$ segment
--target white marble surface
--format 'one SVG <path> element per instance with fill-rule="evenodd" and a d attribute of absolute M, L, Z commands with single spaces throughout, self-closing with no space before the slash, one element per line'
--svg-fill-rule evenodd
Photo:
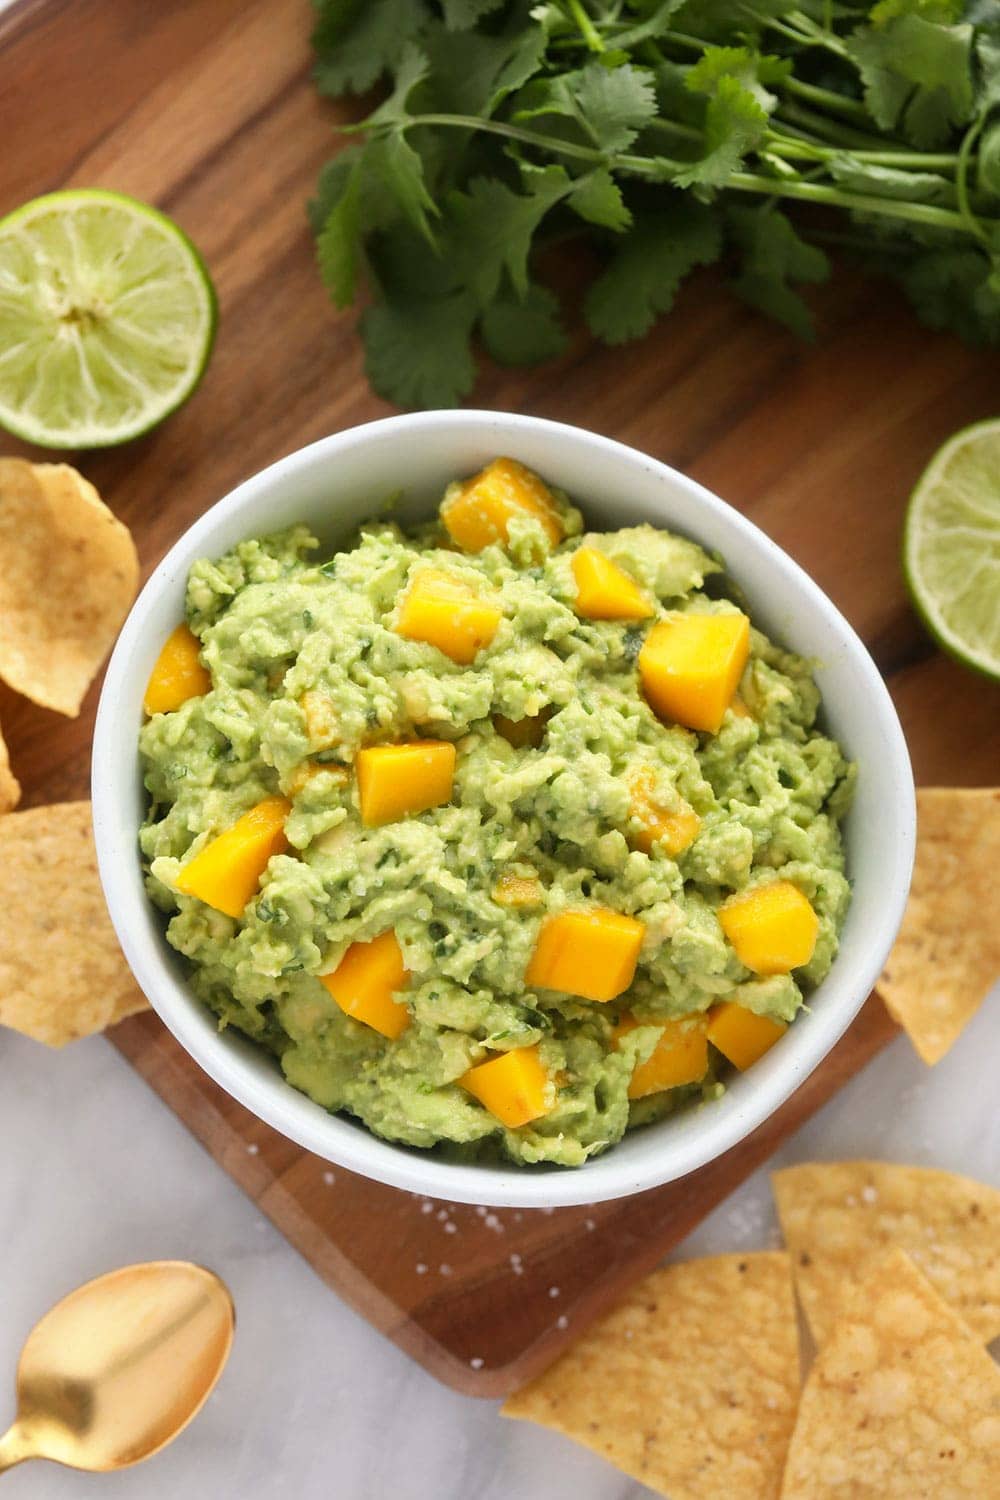
<path fill-rule="evenodd" d="M 43 1464 L 27 1465 L 3 1477 L 3 1500 L 174 1500 L 189 1494 L 200 1500 L 386 1500 L 563 1500 L 637 1500 L 647 1493 L 583 1450 L 538 1428 L 499 1419 L 496 1405 L 448 1392 L 340 1303 L 105 1041 L 96 1038 L 57 1055 L 5 1031 L 0 1034 L 0 1263 L 2 1274 L 0 1424 L 13 1415 L 12 1378 L 20 1343 L 38 1315 L 73 1285 L 122 1263 L 168 1256 L 196 1259 L 218 1270 L 234 1290 L 239 1327 L 230 1365 L 206 1410 L 174 1446 L 141 1468 L 98 1479 Z M 950 1055 L 933 1071 L 926 1070 L 903 1039 L 898 1040 L 781 1150 L 779 1161 L 869 1155 L 953 1168 L 1000 1186 L 1000 1113 L 995 1102 L 1000 1043 L 1000 989 L 996 991 Z M 765 1173 L 759 1173 L 711 1217 L 678 1253 L 687 1255 L 772 1244 L 776 1233 Z"/>

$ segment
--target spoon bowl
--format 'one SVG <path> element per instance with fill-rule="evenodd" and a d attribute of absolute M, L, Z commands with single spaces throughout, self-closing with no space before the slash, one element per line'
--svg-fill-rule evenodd
<path fill-rule="evenodd" d="M 186 1261 L 159 1261 L 128 1266 L 90 1281 L 65 1297 L 38 1322 L 25 1343 L 17 1370 L 18 1417 L 0 1441 L 0 1473 L 29 1458 L 46 1458 L 77 1469 L 101 1473 L 133 1465 L 155 1454 L 175 1437 L 199 1411 L 220 1376 L 232 1344 L 235 1316 L 229 1290 L 214 1273 Z"/>

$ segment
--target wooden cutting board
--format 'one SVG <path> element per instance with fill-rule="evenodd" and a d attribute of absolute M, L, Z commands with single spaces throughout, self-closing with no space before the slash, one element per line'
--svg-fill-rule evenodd
<path fill-rule="evenodd" d="M 319 284 L 303 207 L 347 108 L 322 104 L 310 84 L 308 0 L 24 0 L 0 21 L 0 214 L 33 195 L 69 184 L 118 188 L 155 202 L 183 225 L 205 254 L 221 298 L 220 335 L 212 363 L 197 397 L 155 434 L 118 452 L 82 455 L 80 466 L 134 532 L 146 572 L 203 509 L 251 472 L 310 440 L 390 411 L 368 391 L 351 315 L 334 314 Z M 865 638 L 887 677 L 909 738 L 919 781 L 975 784 L 995 780 L 1000 728 L 998 692 L 936 653 L 907 605 L 897 559 L 902 508 L 916 475 L 937 444 L 954 428 L 997 411 L 997 359 L 920 328 L 892 289 L 843 267 L 815 300 L 821 340 L 810 349 L 730 299 L 719 275 L 697 277 L 668 321 L 642 343 L 613 351 L 593 346 L 581 331 L 562 360 L 530 372 L 485 369 L 474 398 L 483 407 L 531 412 L 596 428 L 684 469 L 746 511 L 813 575 Z M 833 1054 L 776 1116 L 726 1157 L 679 1183 L 620 1204 L 543 1213 L 432 1204 L 331 1169 L 254 1120 L 199 1073 L 152 1014 L 123 1024 L 112 1040 L 338 1293 L 445 1382 L 476 1395 L 503 1394 L 543 1365 L 631 1280 L 651 1266 L 888 1040 L 894 1029 L 873 1000 Z M 0 689 L 0 717 L 27 805 L 85 796 L 97 683 L 73 723 Z M 0 433 L 0 453 L 30 452 Z M 571 294 L 583 268 L 566 268 Z"/>

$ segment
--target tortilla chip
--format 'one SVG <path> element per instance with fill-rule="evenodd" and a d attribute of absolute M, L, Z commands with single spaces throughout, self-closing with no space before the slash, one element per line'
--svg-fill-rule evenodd
<path fill-rule="evenodd" d="M 7 812 L 16 806 L 20 798 L 20 787 L 10 768 L 9 753 L 0 726 L 0 814 Z"/>
<path fill-rule="evenodd" d="M 803 1390 L 780 1500 L 977 1500 L 1000 1495 L 1000 1370 L 955 1313 L 947 1307 L 905 1254 L 898 1249 L 885 1254 L 854 1290 L 811 1370 Z"/>
<path fill-rule="evenodd" d="M 900 932 L 877 987 L 891 1015 L 907 1032 L 921 1058 L 931 1066 L 947 1053 L 1000 975 L 1000 930 L 989 900 L 1000 865 L 1000 788 L 972 789 L 928 788 L 917 791 L 918 833 L 913 885 Z"/>
<path fill-rule="evenodd" d="M 33 465 L 19 459 L 0 459 L 0 675 L 11 687 L 40 704 L 72 717 L 78 714 L 84 694 L 111 647 L 136 592 L 139 576 L 137 555 L 129 531 L 109 511 L 92 485 L 67 465 Z"/>
<path fill-rule="evenodd" d="M 89 801 L 28 809 L 0 819 L 0 1023 L 55 1048 L 98 1031 L 148 1006 L 121 954 L 98 879 Z"/>
<path fill-rule="evenodd" d="M 772 1173 L 772 1185 L 785 1242 L 792 1259 L 799 1297 L 818 1345 L 829 1336 L 841 1284 L 864 1275 L 890 1244 L 905 1250 L 943 1298 L 985 1344 L 1000 1334 L 1000 1191 L 945 1171 L 870 1161 L 804 1164 Z"/>
<path fill-rule="evenodd" d="M 789 1261 L 783 1252 L 718 1256 L 670 1266 L 645 1279 L 614 1311 L 589 1330 L 547 1371 L 505 1403 L 503 1415 L 533 1420 L 576 1439 L 652 1489 L 679 1500 L 776 1500 L 799 1389 L 799 1352 Z"/>

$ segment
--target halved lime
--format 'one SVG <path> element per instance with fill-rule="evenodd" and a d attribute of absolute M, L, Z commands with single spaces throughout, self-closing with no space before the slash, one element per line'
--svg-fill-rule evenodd
<path fill-rule="evenodd" d="M 961 430 L 938 451 L 920 479 L 910 500 L 904 530 L 903 563 L 906 580 L 916 607 L 939 644 L 962 663 L 994 679 L 1000 679 L 1000 419 L 991 419 Z"/>
<path fill-rule="evenodd" d="M 149 430 L 187 399 L 200 380 L 212 349 L 217 315 L 214 288 L 198 252 L 177 225 L 155 209 L 122 194 L 101 190 L 67 190 L 39 197 L 0 220 L 0 424 L 22 439 L 51 448 L 91 448 L 120 444 Z"/>

